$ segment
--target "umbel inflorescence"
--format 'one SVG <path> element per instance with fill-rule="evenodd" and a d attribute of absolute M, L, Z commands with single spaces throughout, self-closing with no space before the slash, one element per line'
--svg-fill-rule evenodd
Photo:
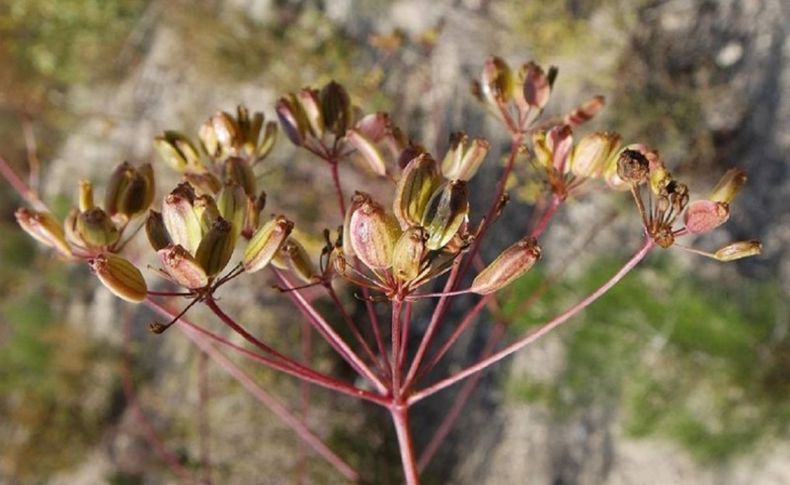
<path fill-rule="evenodd" d="M 301 379 L 380 405 L 390 411 L 397 433 L 406 481 L 416 483 L 432 452 L 426 449 L 419 458 L 412 445 L 407 413 L 412 404 L 490 366 L 568 320 L 615 284 L 655 247 L 678 247 L 725 262 L 760 253 L 759 241 L 738 241 L 711 253 L 679 245 L 680 237 L 708 233 L 728 219 L 732 200 L 747 178 L 739 168 L 728 171 L 707 198 L 693 200 L 686 185 L 672 176 L 658 152 L 641 143 L 624 144 L 616 133 L 595 132 L 575 137 L 573 131 L 603 108 L 603 97 L 594 97 L 563 117 L 541 120 L 558 72 L 530 62 L 513 71 L 505 61 L 494 56 L 485 62 L 480 80 L 473 84 L 473 94 L 502 124 L 512 143 L 496 188 L 481 187 L 472 180 L 492 149 L 488 140 L 453 132 L 445 156 L 436 159 L 425 147 L 405 136 L 387 113 L 364 114 L 341 85 L 333 81 L 318 90 L 309 88 L 283 96 L 274 107 L 283 133 L 291 143 L 324 161 L 331 174 L 341 215 L 334 231 L 324 230 L 321 254 L 310 254 L 294 232 L 296 221 L 284 214 L 265 216 L 266 194 L 255 176 L 275 146 L 278 124 L 240 106 L 234 115 L 219 111 L 199 128 L 197 139 L 169 130 L 153 141 L 162 161 L 182 175 L 181 182 L 156 203 L 152 166 L 121 163 L 107 180 L 102 206 L 96 204 L 90 181 L 79 182 L 79 203 L 62 223 L 43 207 L 18 209 L 16 216 L 21 227 L 64 259 L 87 262 L 100 281 L 114 294 L 130 302 L 145 302 L 170 320 L 151 323 L 151 331 L 160 334 L 172 325 L 201 330 L 200 336 Z M 547 250 L 538 242 L 553 216 L 567 199 L 583 195 L 594 188 L 630 192 L 642 221 L 644 242 L 634 256 L 600 288 L 539 328 L 481 356 L 478 363 L 426 385 L 431 370 L 485 305 L 496 304 L 496 292 L 529 271 Z M 219 287 L 267 268 L 310 324 L 364 381 L 358 386 L 321 373 L 263 342 L 222 310 L 214 296 Z M 487 265 L 480 261 L 480 247 L 497 220 L 506 214 L 506 183 L 515 163 L 531 163 L 543 187 L 535 225 Z M 205 303 L 220 320 L 243 337 L 255 350 L 243 349 L 184 319 L 184 312 L 197 303 Z M 372 194 L 360 187 L 349 195 L 343 191 L 337 165 L 357 158 L 368 175 L 389 181 L 390 194 Z M 150 274 L 161 281 L 153 291 L 136 263 L 123 257 L 123 249 L 142 225 L 159 264 Z M 342 283 L 353 286 L 369 312 L 361 322 L 352 318 L 334 289 Z M 342 322 L 329 322 L 301 293 L 316 286 L 339 308 Z M 412 306 L 416 299 L 439 297 L 427 329 L 415 333 Z M 458 323 L 445 318 L 452 297 L 466 293 L 478 295 L 477 304 Z M 470 190 L 489 191 L 494 195 L 480 220 L 470 220 Z M 182 298 L 188 302 L 179 314 L 168 313 L 156 300 Z M 361 476 L 338 458 L 321 454 L 354 481 Z M 437 347 L 435 340 L 439 326 L 455 328 L 450 338 Z M 336 328 L 346 324 L 355 342 L 346 342 Z M 441 291 L 433 293 L 436 280 L 448 274 Z M 383 326 L 381 308 L 387 305 L 389 322 Z"/>

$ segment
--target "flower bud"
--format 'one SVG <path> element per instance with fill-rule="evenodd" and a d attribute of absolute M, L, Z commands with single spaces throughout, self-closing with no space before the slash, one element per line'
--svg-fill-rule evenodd
<path fill-rule="evenodd" d="M 386 165 L 382 155 L 378 148 L 369 140 L 362 136 L 359 132 L 354 129 L 349 129 L 344 136 L 346 140 L 361 156 L 371 170 L 377 175 L 382 176 L 386 175 Z"/>
<path fill-rule="evenodd" d="M 711 231 L 728 220 L 729 216 L 729 209 L 728 204 L 721 202 L 716 202 L 708 200 L 698 200 L 689 204 L 684 216 L 685 227 L 691 234 L 703 234 Z"/>
<path fill-rule="evenodd" d="M 467 182 L 459 180 L 455 180 L 445 184 L 436 190 L 429 201 L 421 221 L 421 226 L 425 227 L 429 235 L 426 245 L 428 249 L 433 250 L 441 249 L 453 238 L 467 218 L 469 210 Z"/>
<path fill-rule="evenodd" d="M 348 233 L 344 233 L 344 238 L 348 238 L 355 255 L 369 268 L 374 271 L 379 270 L 384 270 L 390 267 L 392 262 L 392 252 L 399 233 L 397 222 L 387 214 L 381 205 L 374 201 L 366 194 L 360 194 L 363 199 L 357 206 L 351 215 L 348 226 Z"/>
<path fill-rule="evenodd" d="M 514 85 L 512 71 L 506 62 L 498 57 L 494 56 L 489 58 L 485 61 L 480 84 L 484 99 L 495 106 L 509 101 L 512 97 Z"/>
<path fill-rule="evenodd" d="M 243 263 L 246 272 L 251 273 L 255 272 L 265 267 L 272 259 L 283 245 L 293 229 L 294 224 L 283 216 L 277 216 L 265 224 L 256 231 L 250 240 L 244 252 Z"/>
<path fill-rule="evenodd" d="M 741 241 L 729 244 L 716 251 L 714 257 L 720 261 L 727 262 L 761 254 L 762 250 L 762 245 L 761 241 L 751 240 L 749 241 Z"/>
<path fill-rule="evenodd" d="M 162 213 L 152 210 L 150 210 L 145 225 L 145 229 L 148 240 L 154 250 L 158 251 L 172 244 L 172 241 L 168 233 L 163 220 Z"/>
<path fill-rule="evenodd" d="M 344 136 L 346 132 L 352 123 L 352 109 L 350 97 L 344 87 L 335 81 L 331 81 L 320 90 L 320 98 L 322 114 L 326 129 L 332 132 L 338 137 Z"/>
<path fill-rule="evenodd" d="M 256 180 L 250 164 L 244 159 L 236 157 L 230 157 L 224 162 L 225 179 L 225 183 L 233 183 L 243 188 L 246 195 L 254 195 L 256 191 Z"/>
<path fill-rule="evenodd" d="M 396 243 L 393 251 L 392 266 L 394 275 L 401 281 L 407 282 L 416 279 L 422 271 L 427 253 L 427 249 L 425 244 L 428 236 L 426 231 L 422 228 L 418 226 L 412 226 L 403 233 Z"/>
<path fill-rule="evenodd" d="M 197 249 L 202 233 L 200 221 L 194 209 L 195 193 L 188 183 L 181 183 L 164 199 L 162 214 L 165 226 L 174 244 L 179 245 L 191 253 Z"/>
<path fill-rule="evenodd" d="M 278 267 L 282 269 L 287 269 L 294 273 L 305 283 L 312 283 L 317 273 L 314 265 L 305 248 L 294 237 L 289 237 L 277 253 L 272 262 Z"/>
<path fill-rule="evenodd" d="M 631 149 L 625 149 L 620 155 L 617 162 L 617 174 L 624 182 L 635 185 L 639 185 L 647 180 L 649 175 L 649 160 L 639 151 Z"/>
<path fill-rule="evenodd" d="M 208 276 L 203 268 L 196 260 L 189 251 L 180 245 L 170 245 L 157 252 L 164 267 L 165 272 L 172 278 L 175 283 L 189 289 L 197 289 L 206 287 L 209 282 Z"/>
<path fill-rule="evenodd" d="M 93 193 L 92 184 L 90 180 L 83 179 L 79 181 L 79 211 L 84 212 L 94 207 L 94 200 Z"/>
<path fill-rule="evenodd" d="M 318 91 L 314 89 L 306 88 L 300 91 L 297 96 L 298 101 L 301 106 L 307 122 L 307 127 L 310 131 L 312 135 L 318 138 L 322 138 L 325 130 L 324 121 L 321 104 Z"/>
<path fill-rule="evenodd" d="M 708 199 L 715 202 L 721 202 L 729 204 L 740 190 L 747 180 L 746 172 L 741 169 L 736 168 L 732 168 L 725 173 L 712 191 Z"/>
<path fill-rule="evenodd" d="M 153 144 L 162 159 L 177 171 L 182 172 L 189 170 L 194 171 L 204 171 L 205 169 L 200 159 L 200 155 L 197 150 L 187 136 L 175 131 L 166 131 L 161 135 L 156 137 Z"/>
<path fill-rule="evenodd" d="M 440 178 L 435 160 L 428 153 L 424 153 L 411 160 L 403 171 L 396 187 L 396 193 L 393 205 L 393 212 L 403 228 L 420 224 L 431 197 L 440 183 Z"/>
<path fill-rule="evenodd" d="M 547 76 L 541 67 L 531 61 L 522 67 L 522 73 L 524 81 L 522 88 L 524 100 L 528 106 L 541 110 L 545 107 L 549 99 L 554 78 L 556 75 L 556 68 L 552 67 Z"/>
<path fill-rule="evenodd" d="M 35 239 L 47 246 L 55 248 L 58 252 L 65 256 L 71 256 L 71 249 L 66 239 L 63 229 L 55 218 L 49 212 L 40 212 L 31 210 L 24 208 L 20 208 L 15 213 L 16 220 L 22 229 Z"/>
<path fill-rule="evenodd" d="M 470 288 L 472 292 L 483 295 L 492 293 L 510 284 L 531 269 L 540 257 L 541 250 L 534 237 L 526 237 L 506 249 L 490 264 L 477 275 Z"/>
<path fill-rule="evenodd" d="M 76 221 L 76 229 L 81 239 L 89 248 L 101 248 L 113 245 L 120 237 L 120 233 L 106 212 L 100 208 L 95 207 L 87 211 L 80 213 Z"/>
<path fill-rule="evenodd" d="M 204 269 L 207 276 L 212 277 L 224 269 L 228 263 L 234 251 L 235 239 L 231 223 L 220 217 L 212 225 L 203 237 L 195 253 L 195 259 L 200 266 Z"/>
<path fill-rule="evenodd" d="M 143 301 L 147 294 L 147 286 L 145 280 L 137 267 L 123 257 L 110 253 L 104 253 L 90 260 L 90 266 L 101 282 L 114 294 L 120 298 L 130 302 L 137 303 Z"/>
<path fill-rule="evenodd" d="M 614 133 L 597 132 L 584 136 L 575 147 L 571 159 L 571 170 L 574 175 L 585 178 L 594 178 L 599 176 L 603 173 L 608 161 L 618 152 L 621 139 L 619 135 Z"/>

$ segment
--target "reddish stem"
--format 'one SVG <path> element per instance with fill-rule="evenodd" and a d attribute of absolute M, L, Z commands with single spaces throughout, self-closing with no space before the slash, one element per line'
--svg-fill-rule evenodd
<path fill-rule="evenodd" d="M 346 209 L 345 204 L 345 199 L 340 180 L 338 166 L 338 162 L 333 160 L 328 161 L 331 168 L 333 182 L 337 196 L 338 200 L 338 206 L 340 210 L 341 214 L 341 219 L 345 218 Z"/>
<path fill-rule="evenodd" d="M 0 174 L 5 178 L 15 191 L 33 207 L 37 210 L 44 211 L 48 211 L 48 209 L 38 197 L 37 193 L 30 188 L 13 170 L 8 162 L 0 155 Z"/>
<path fill-rule="evenodd" d="M 641 261 L 655 245 L 652 239 L 646 238 L 642 246 L 623 267 L 600 287 L 588 296 L 559 315 L 516 341 L 503 349 L 471 366 L 451 376 L 421 390 L 411 395 L 407 401 L 411 405 L 437 392 L 489 367 L 515 352 L 527 346 L 565 322 L 595 301 L 617 283 Z"/>
<path fill-rule="evenodd" d="M 375 354 L 369 345 L 351 316 L 345 309 L 337 294 L 330 284 L 326 284 L 326 288 L 336 307 L 341 314 L 349 329 L 356 339 L 369 359 L 377 366 L 382 373 L 386 373 L 385 369 L 380 360 Z"/>
<path fill-rule="evenodd" d="M 403 404 L 394 404 L 390 407 L 390 411 L 397 436 L 405 481 L 407 485 L 419 485 L 419 476 L 409 423 L 408 410 L 408 406 Z"/>
<path fill-rule="evenodd" d="M 209 439 L 210 426 L 206 409 L 208 401 L 208 395 L 207 362 L 208 356 L 201 351 L 197 357 L 198 377 L 198 427 L 201 468 L 203 472 L 203 482 L 207 485 L 212 484 L 211 471 L 211 465 Z"/>
<path fill-rule="evenodd" d="M 392 300 L 391 331 L 391 343 L 392 347 L 391 352 L 392 384 L 393 393 L 399 393 L 400 388 L 401 370 L 398 364 L 398 359 L 401 351 L 400 349 L 402 344 L 401 340 L 402 334 L 400 316 L 403 301 L 398 299 Z"/>

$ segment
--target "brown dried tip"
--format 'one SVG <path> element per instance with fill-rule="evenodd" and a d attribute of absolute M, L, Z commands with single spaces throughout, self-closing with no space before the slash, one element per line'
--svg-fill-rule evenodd
<path fill-rule="evenodd" d="M 621 154 L 618 160 L 617 169 L 618 176 L 624 181 L 631 184 L 638 185 L 646 181 L 649 175 L 649 161 L 642 153 L 636 150 L 626 149 Z"/>

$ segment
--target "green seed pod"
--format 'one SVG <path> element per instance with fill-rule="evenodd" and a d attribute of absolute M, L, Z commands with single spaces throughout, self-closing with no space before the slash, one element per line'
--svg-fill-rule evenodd
<path fill-rule="evenodd" d="M 239 185 L 233 184 L 226 184 L 218 195 L 217 200 L 217 206 L 221 216 L 232 224 L 234 239 L 238 237 L 244 228 L 245 218 L 248 208 L 248 201 L 252 199 L 245 195 L 244 191 Z"/>
<path fill-rule="evenodd" d="M 193 205 L 193 209 L 200 223 L 201 230 L 201 234 L 205 235 L 213 225 L 220 217 L 220 212 L 217 206 L 217 203 L 214 198 L 208 195 L 202 195 L 195 198 Z"/>
<path fill-rule="evenodd" d="M 451 175 L 445 174 L 448 179 L 454 179 L 468 181 L 475 175 L 488 152 L 490 148 L 490 144 L 487 140 L 480 138 L 474 138 L 469 147 L 464 149 L 464 153 L 457 168 Z"/>
<path fill-rule="evenodd" d="M 508 285 L 529 271 L 540 258 L 541 250 L 534 237 L 526 237 L 506 249 L 490 264 L 477 275 L 471 286 L 471 292 L 483 295 L 492 293 Z"/>
<path fill-rule="evenodd" d="M 26 208 L 20 208 L 15 213 L 16 220 L 22 229 L 32 237 L 44 245 L 55 248 L 61 254 L 65 256 L 71 256 L 71 249 L 69 244 L 66 239 L 63 229 L 55 218 L 49 212 L 41 212 L 30 210 Z"/>
<path fill-rule="evenodd" d="M 392 255 L 395 243 L 400 235 L 400 231 L 396 220 L 385 212 L 384 208 L 365 194 L 366 198 L 351 215 L 348 234 L 344 234 L 344 238 L 348 237 L 355 254 L 367 267 L 374 271 L 388 269 L 392 263 Z"/>
<path fill-rule="evenodd" d="M 94 207 L 94 199 L 93 195 L 92 184 L 90 180 L 83 179 L 79 181 L 79 211 L 84 212 Z"/>
<path fill-rule="evenodd" d="M 286 268 L 295 274 L 305 283 L 312 283 L 317 273 L 315 266 L 304 247 L 293 237 L 289 237 L 279 250 L 272 262 L 277 263 L 276 266 L 282 268 Z"/>
<path fill-rule="evenodd" d="M 172 278 L 175 283 L 189 289 L 197 289 L 206 287 L 209 282 L 208 276 L 203 268 L 196 260 L 188 250 L 179 245 L 170 245 L 157 252 L 164 267 L 165 272 Z"/>
<path fill-rule="evenodd" d="M 514 86 L 512 71 L 507 63 L 499 57 L 494 56 L 487 59 L 484 65 L 481 79 L 482 97 L 496 107 L 501 103 L 506 103 L 512 98 Z"/>
<path fill-rule="evenodd" d="M 741 169 L 736 168 L 732 168 L 725 173 L 710 194 L 709 200 L 717 202 L 721 202 L 729 204 L 735 197 L 747 180 L 746 172 Z"/>
<path fill-rule="evenodd" d="M 90 248 L 102 248 L 110 246 L 117 242 L 120 237 L 120 233 L 113 223 L 109 215 L 100 208 L 95 207 L 87 211 L 80 213 L 76 221 L 76 228 L 80 238 Z"/>
<path fill-rule="evenodd" d="M 393 252 L 393 257 L 392 266 L 394 275 L 401 281 L 406 282 L 416 279 L 424 268 L 427 249 L 425 244 L 428 236 L 426 231 L 422 227 L 416 226 L 412 226 L 403 233 L 395 245 Z"/>
<path fill-rule="evenodd" d="M 147 294 L 147 286 L 145 280 L 137 267 L 123 257 L 110 253 L 104 253 L 90 260 L 90 266 L 101 282 L 114 294 L 120 298 L 130 302 L 137 303 L 143 301 Z"/>
<path fill-rule="evenodd" d="M 469 210 L 467 182 L 458 180 L 444 184 L 434 192 L 422 217 L 421 226 L 425 227 L 429 234 L 426 245 L 431 251 L 440 249 L 450 242 L 467 218 Z"/>
<path fill-rule="evenodd" d="M 164 199 L 162 214 L 165 226 L 174 244 L 181 246 L 191 253 L 196 250 L 202 236 L 201 224 L 193 206 L 195 199 L 194 191 L 188 183 L 181 183 Z"/>
<path fill-rule="evenodd" d="M 293 229 L 294 224 L 283 216 L 277 216 L 265 224 L 257 230 L 250 240 L 244 252 L 243 263 L 246 272 L 251 273 L 255 272 L 265 267 L 275 256 L 290 234 Z"/>
<path fill-rule="evenodd" d="M 347 130 L 352 124 L 352 109 L 350 97 L 344 87 L 335 81 L 331 81 L 323 87 L 320 92 L 321 111 L 325 127 L 337 137 L 341 137 L 345 135 Z"/>
<path fill-rule="evenodd" d="M 230 260 L 234 250 L 235 240 L 231 223 L 221 217 L 216 220 L 208 231 L 203 237 L 195 253 L 195 259 L 198 263 L 205 271 L 208 277 L 212 277 L 224 269 Z"/>
<path fill-rule="evenodd" d="M 150 205 L 153 199 L 155 190 L 154 185 L 153 171 L 150 164 L 144 164 L 137 170 L 127 162 L 123 162 L 115 170 L 111 176 L 105 196 L 105 209 L 110 216 L 121 215 L 128 219 L 145 211 Z"/>
<path fill-rule="evenodd" d="M 393 211 L 403 229 L 415 225 L 420 225 L 421 221 L 432 195 L 440 184 L 440 176 L 438 172 L 436 161 L 428 154 L 423 153 L 413 159 L 405 168 L 397 184 L 395 199 L 393 203 Z"/>
<path fill-rule="evenodd" d="M 386 176 L 386 165 L 383 156 L 374 143 L 367 139 L 354 129 L 350 129 L 346 132 L 345 139 L 360 155 L 372 172 L 379 176 Z"/>
<path fill-rule="evenodd" d="M 592 178 L 601 176 L 609 160 L 618 152 L 621 140 L 620 136 L 614 133 L 596 132 L 587 135 L 582 138 L 574 148 L 571 157 L 571 170 L 574 175 L 585 178 Z"/>
<path fill-rule="evenodd" d="M 154 250 L 158 251 L 172 244 L 172 241 L 168 233 L 163 220 L 162 213 L 152 210 L 150 210 L 147 219 L 146 217 L 145 229 L 148 240 Z"/>
<path fill-rule="evenodd" d="M 256 161 L 263 159 L 270 153 L 276 142 L 278 130 L 277 129 L 277 122 L 270 121 L 265 124 L 264 133 L 257 150 L 256 157 Z"/>
<path fill-rule="evenodd" d="M 128 162 L 123 162 L 115 168 L 110 177 L 105 192 L 104 208 L 108 214 L 113 215 L 119 212 L 118 207 L 120 201 L 126 192 L 131 181 L 134 177 L 135 172 L 133 166 Z"/>
<path fill-rule="evenodd" d="M 232 183 L 242 187 L 247 195 L 254 195 L 256 191 L 256 180 L 251 166 L 244 158 L 232 157 L 226 160 L 224 166 L 225 180 L 225 184 Z"/>
<path fill-rule="evenodd" d="M 727 262 L 736 260 L 761 254 L 762 250 L 762 245 L 761 241 L 751 240 L 749 241 L 741 241 L 733 243 L 723 247 L 715 252 L 715 258 L 720 261 Z"/>
<path fill-rule="evenodd" d="M 156 137 L 153 144 L 162 159 L 177 171 L 182 172 L 187 170 L 204 172 L 205 168 L 200 159 L 200 154 L 187 136 L 175 131 L 166 131 L 161 135 Z"/>

